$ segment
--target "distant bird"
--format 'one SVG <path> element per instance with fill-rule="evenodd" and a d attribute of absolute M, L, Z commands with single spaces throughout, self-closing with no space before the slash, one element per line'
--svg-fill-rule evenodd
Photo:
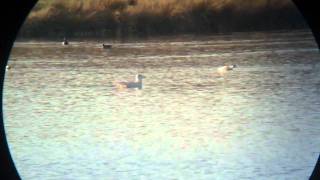
<path fill-rule="evenodd" d="M 146 77 L 140 74 L 138 74 L 135 76 L 135 80 L 134 81 L 122 82 L 116 82 L 115 84 L 117 88 L 121 89 L 125 88 L 132 89 L 142 89 L 142 79 L 143 79 Z"/>
<path fill-rule="evenodd" d="M 6 67 L 6 71 L 7 70 L 11 69 L 11 66 L 7 65 Z"/>
<path fill-rule="evenodd" d="M 62 43 L 62 45 L 68 45 L 69 43 L 67 39 L 65 37 Z"/>
<path fill-rule="evenodd" d="M 112 47 L 112 45 L 108 44 L 102 44 L 103 48 L 106 49 L 111 49 Z"/>
<path fill-rule="evenodd" d="M 227 65 L 225 66 L 220 67 L 219 66 L 218 71 L 222 72 L 225 71 L 230 71 L 237 67 L 237 65 Z"/>
<path fill-rule="evenodd" d="M 227 66 L 222 66 L 217 69 L 217 73 L 218 71 L 219 75 L 223 76 L 226 72 L 227 74 L 227 71 L 230 71 L 237 67 L 237 65 L 225 65 Z"/>

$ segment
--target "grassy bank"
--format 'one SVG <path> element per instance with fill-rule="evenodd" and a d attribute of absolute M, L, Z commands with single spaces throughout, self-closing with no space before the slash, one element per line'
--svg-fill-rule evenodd
<path fill-rule="evenodd" d="M 29 16 L 23 28 L 21 29 L 20 36 L 27 38 L 60 38 L 64 36 L 71 37 L 92 37 L 115 38 L 141 37 L 161 35 L 182 34 L 202 34 L 225 33 L 237 31 L 257 31 L 307 28 L 302 17 L 290 0 L 183 0 L 185 1 L 177 0 L 39 0 L 39 2 Z"/>

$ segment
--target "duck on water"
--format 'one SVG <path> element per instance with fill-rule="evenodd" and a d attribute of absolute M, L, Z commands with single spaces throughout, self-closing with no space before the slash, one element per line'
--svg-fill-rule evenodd
<path fill-rule="evenodd" d="M 115 85 L 117 88 L 122 89 L 142 89 L 143 83 L 142 85 L 142 80 L 146 77 L 140 74 L 137 74 L 134 81 L 120 82 L 116 82 Z"/>
<path fill-rule="evenodd" d="M 102 44 L 103 49 L 111 49 L 112 47 L 112 45 L 108 44 Z"/>
<path fill-rule="evenodd" d="M 64 39 L 62 43 L 62 45 L 68 45 L 69 44 L 68 40 L 64 37 Z"/>

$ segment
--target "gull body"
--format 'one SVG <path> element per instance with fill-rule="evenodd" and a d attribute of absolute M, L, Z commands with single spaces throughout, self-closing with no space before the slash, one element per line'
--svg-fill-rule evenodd
<path fill-rule="evenodd" d="M 219 72 L 223 72 L 230 71 L 237 67 L 236 65 L 228 65 L 220 67 L 216 70 Z"/>
<path fill-rule="evenodd" d="M 221 71 L 228 71 L 232 70 L 238 66 L 235 65 L 228 65 L 220 67 L 219 66 L 218 71 L 220 70 Z"/>
<path fill-rule="evenodd" d="M 6 70 L 8 70 L 12 68 L 10 67 L 12 66 L 8 65 L 6 66 Z"/>
<path fill-rule="evenodd" d="M 146 77 L 140 74 L 138 74 L 135 76 L 135 80 L 133 81 L 121 82 L 117 82 L 115 83 L 116 87 L 118 87 L 120 89 L 126 88 L 129 89 L 142 89 L 143 84 L 142 81 L 142 80 Z"/>

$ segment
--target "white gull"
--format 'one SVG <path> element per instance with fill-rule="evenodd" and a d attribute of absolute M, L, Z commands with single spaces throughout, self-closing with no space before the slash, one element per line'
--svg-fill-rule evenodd
<path fill-rule="evenodd" d="M 135 80 L 133 81 L 121 82 L 117 82 L 115 83 L 116 87 L 121 89 L 125 88 L 132 89 L 142 89 L 142 79 L 143 79 L 146 77 L 140 74 L 138 74 L 135 76 Z"/>

